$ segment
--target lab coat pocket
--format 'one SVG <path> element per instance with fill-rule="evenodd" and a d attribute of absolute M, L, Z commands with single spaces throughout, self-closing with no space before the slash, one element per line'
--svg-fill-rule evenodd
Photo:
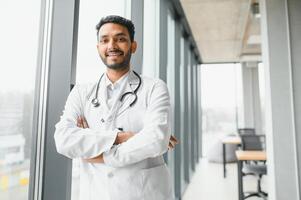
<path fill-rule="evenodd" d="M 143 199 L 146 200 L 171 200 L 172 198 L 172 188 L 171 179 L 167 166 L 165 164 L 151 168 L 143 170 Z"/>
<path fill-rule="evenodd" d="M 139 200 L 143 199 L 142 196 L 142 179 L 141 170 L 135 171 L 122 171 L 124 170 L 117 172 L 108 174 L 109 180 L 110 195 L 112 200 Z"/>

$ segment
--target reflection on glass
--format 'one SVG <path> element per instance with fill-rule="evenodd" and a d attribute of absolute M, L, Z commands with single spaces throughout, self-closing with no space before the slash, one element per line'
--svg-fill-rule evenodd
<path fill-rule="evenodd" d="M 22 1 L 0 1 L 0 22 L 1 26 L 0 49 L 0 53 L 1 57 L 0 62 L 0 200 L 23 200 L 28 199 L 29 170 L 31 150 L 31 143 L 32 129 L 34 92 L 37 57 L 40 8 L 40 1 L 36 0 Z"/>
<path fill-rule="evenodd" d="M 105 71 L 105 67 L 100 58 L 98 54 L 96 46 L 97 44 L 96 30 L 95 27 L 101 18 L 108 15 L 118 15 L 129 18 L 126 15 L 127 10 L 127 6 L 130 1 L 128 0 L 121 0 L 116 3 L 116 1 L 96 0 L 91 0 L 89 1 L 82 1 L 80 4 L 78 40 L 77 61 L 76 82 L 80 84 L 87 83 L 92 83 L 97 81 L 101 74 Z M 77 160 L 73 160 L 72 183 L 72 200 L 77 200 L 79 196 L 79 163 Z"/>

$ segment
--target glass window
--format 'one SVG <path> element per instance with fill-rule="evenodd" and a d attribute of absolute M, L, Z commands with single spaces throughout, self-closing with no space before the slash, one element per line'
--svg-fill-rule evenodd
<path fill-rule="evenodd" d="M 14 0 L 10 1 L 0 1 L 0 22 L 1 26 L 0 49 L 0 53 L 1 57 L 0 62 L 0 200 L 23 200 L 28 199 L 29 170 L 32 145 L 31 146 L 35 84 L 38 49 L 39 28 L 40 18 L 40 0 L 35 0 L 21 1 Z"/>
<path fill-rule="evenodd" d="M 203 146 L 203 155 L 206 156 L 209 149 L 216 141 L 220 136 L 235 133 L 237 128 L 237 96 L 242 96 L 237 94 L 237 69 L 241 66 L 238 64 L 205 64 L 201 66 L 201 86 L 202 112 Z"/>
<path fill-rule="evenodd" d="M 102 62 L 98 54 L 96 46 L 97 44 L 96 25 L 102 17 L 109 15 L 119 15 L 124 17 L 129 18 L 129 10 L 128 8 L 130 4 L 130 0 L 121 0 L 116 3 L 116 1 L 96 0 L 89 1 L 82 1 L 80 4 L 78 39 L 77 61 L 76 78 L 76 83 L 83 83 L 92 82 L 98 79 L 100 74 L 105 70 L 105 66 Z"/>
<path fill-rule="evenodd" d="M 143 27 L 143 65 L 142 74 L 151 77 L 159 77 L 159 60 L 158 55 L 156 49 L 158 49 L 160 33 L 158 31 L 158 9 L 160 2 L 151 0 L 144 0 L 144 6 Z"/>
<path fill-rule="evenodd" d="M 81 1 L 80 5 L 78 39 L 77 61 L 76 76 L 76 83 L 82 84 L 85 83 L 92 83 L 97 81 L 102 73 L 105 71 L 105 66 L 101 60 L 98 54 L 96 46 L 97 44 L 96 25 L 102 17 L 109 15 L 117 15 L 125 17 L 130 19 L 130 6 L 131 0 L 125 0 L 115 1 L 97 0 L 91 0 L 89 1 Z M 79 196 L 79 163 L 77 160 L 73 160 L 72 187 L 72 200 L 76 200 Z"/>

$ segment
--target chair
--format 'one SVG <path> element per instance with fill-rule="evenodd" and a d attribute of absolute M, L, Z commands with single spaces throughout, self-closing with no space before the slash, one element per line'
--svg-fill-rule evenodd
<path fill-rule="evenodd" d="M 264 199 L 267 199 L 268 195 L 266 192 L 262 191 L 261 186 L 261 184 L 262 176 L 267 174 L 267 166 L 264 164 L 245 164 L 242 170 L 243 174 L 247 174 L 249 175 L 251 174 L 256 176 L 257 178 L 257 191 L 255 192 L 250 192 L 246 197 L 245 195 L 244 199 L 255 196 L 260 197 Z"/>
<path fill-rule="evenodd" d="M 267 174 L 267 167 L 265 163 L 260 163 L 254 162 L 256 163 L 245 163 L 242 170 L 243 175 L 255 175 L 257 178 L 257 190 L 258 191 L 249 193 L 248 195 L 243 198 L 246 199 L 255 196 L 260 197 L 264 199 L 267 199 L 268 194 L 261 189 L 261 184 L 262 176 Z M 239 135 L 241 136 L 242 148 L 244 150 L 263 150 L 263 143 L 261 138 L 262 138 L 266 139 L 264 135 L 253 135 L 248 134 L 244 135 Z"/>
<path fill-rule="evenodd" d="M 242 150 L 264 150 L 263 145 L 265 142 L 265 135 L 258 135 L 248 133 L 240 135 L 241 139 L 241 144 Z"/>
<path fill-rule="evenodd" d="M 255 135 L 255 129 L 253 128 L 239 128 L 237 131 L 239 135 Z"/>

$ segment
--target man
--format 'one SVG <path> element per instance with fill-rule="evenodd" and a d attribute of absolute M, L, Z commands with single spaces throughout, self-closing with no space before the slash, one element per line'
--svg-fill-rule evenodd
<path fill-rule="evenodd" d="M 166 84 L 158 79 L 142 77 L 130 69 L 131 54 L 136 52 L 137 44 L 134 40 L 134 25 L 130 20 L 117 16 L 108 16 L 101 19 L 96 28 L 98 40 L 97 49 L 102 60 L 107 67 L 105 72 L 100 78 L 97 84 L 87 85 L 76 85 L 68 97 L 63 115 L 56 126 L 55 141 L 58 152 L 72 159 L 80 158 L 80 200 L 168 200 L 173 199 L 172 185 L 168 170 L 162 156 L 168 148 L 173 148 L 177 142 L 175 138 L 170 136 L 169 121 L 170 100 Z"/>

